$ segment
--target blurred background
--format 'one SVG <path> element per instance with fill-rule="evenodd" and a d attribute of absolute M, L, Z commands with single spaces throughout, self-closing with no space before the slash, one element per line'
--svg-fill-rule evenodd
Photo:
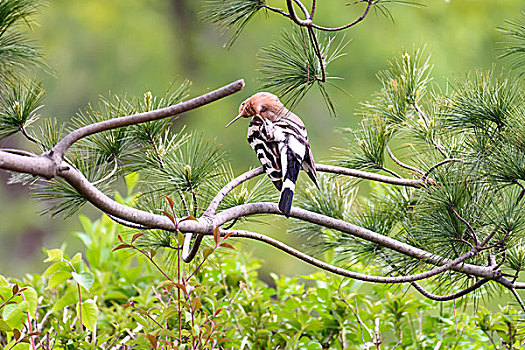
<path fill-rule="evenodd" d="M 42 10 L 28 35 L 43 50 L 50 71 L 39 73 L 47 93 L 41 116 L 54 116 L 65 122 L 90 103 L 96 105 L 99 97 L 111 94 L 143 95 L 147 90 L 160 95 L 171 86 L 188 79 L 192 82 L 191 96 L 199 95 L 240 78 L 246 79 L 246 87 L 242 92 L 181 116 L 177 127 L 187 124 L 187 130 L 198 130 L 207 138 L 215 139 L 229 155 L 236 173 L 241 173 L 259 163 L 245 139 L 247 123 L 238 122 L 226 130 L 223 126 L 237 113 L 239 103 L 258 90 L 257 51 L 277 40 L 280 32 L 291 27 L 287 20 L 274 14 L 256 16 L 247 26 L 235 44 L 229 50 L 225 44 L 229 38 L 212 25 L 201 22 L 199 15 L 205 5 L 205 0 L 51 0 Z M 345 146 L 344 138 L 334 131 L 339 127 L 355 127 L 361 118 L 355 114 L 357 107 L 380 88 L 375 74 L 386 67 L 389 60 L 406 48 L 423 47 L 432 57 L 434 83 L 445 89 L 447 82 L 474 70 L 504 69 L 506 63 L 498 58 L 505 37 L 497 28 L 505 26 L 505 20 L 514 20 L 525 7 L 522 0 L 420 0 L 417 7 L 389 4 L 393 19 L 374 12 L 362 23 L 346 32 L 346 56 L 334 62 L 329 68 L 330 75 L 344 77 L 338 84 L 347 94 L 332 90 L 331 95 L 337 103 L 338 118 L 331 118 L 320 95 L 314 88 L 294 111 L 306 122 L 317 163 L 327 161 L 333 154 L 332 148 Z M 41 247 L 55 248 L 67 241 L 69 253 L 75 252 L 80 245 L 70 233 L 81 228 L 76 215 L 68 219 L 41 215 L 44 205 L 33 200 L 25 187 L 6 185 L 7 173 L 0 172 L 3 179 L 0 183 L 0 274 L 20 277 L 27 273 L 43 272 Z M 303 274 L 312 271 L 309 267 L 277 251 L 251 241 L 243 241 L 243 247 L 266 260 L 265 273 Z M 317 21 L 325 25 L 341 25 L 360 15 L 361 9 L 345 6 L 346 0 L 319 0 Z M 276 221 L 257 228 L 262 232 L 278 237 L 297 247 L 301 244 L 283 230 L 285 223 Z M 88 207 L 81 211 L 92 218 L 100 217 L 100 213 Z M 14 138 L 7 141 L 10 146 L 25 147 L 22 140 Z M 282 6 L 283 0 L 268 0 L 269 5 Z"/>

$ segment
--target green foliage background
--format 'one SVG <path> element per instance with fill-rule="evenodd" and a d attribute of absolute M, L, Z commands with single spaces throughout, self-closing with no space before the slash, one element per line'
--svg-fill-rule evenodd
<path fill-rule="evenodd" d="M 229 38 L 218 33 L 216 28 L 199 21 L 197 13 L 203 9 L 204 0 L 116 0 L 108 1 L 52 0 L 43 9 L 29 35 L 41 46 L 51 73 L 41 74 L 47 92 L 41 114 L 67 120 L 108 92 L 142 96 L 147 89 L 160 96 L 173 82 L 178 83 L 187 78 L 193 82 L 190 94 L 195 95 L 242 77 L 248 84 L 241 93 L 187 114 L 181 118 L 190 130 L 198 130 L 207 137 L 215 138 L 229 154 L 234 168 L 239 172 L 257 165 L 257 160 L 245 139 L 246 124 L 238 123 L 225 131 L 223 127 L 236 113 L 239 103 L 258 89 L 257 50 L 276 41 L 281 30 L 290 28 L 288 21 L 281 17 L 259 15 L 251 21 L 236 43 L 229 50 L 224 47 Z M 405 48 L 426 46 L 426 51 L 432 55 L 435 82 L 445 89 L 448 78 L 464 75 L 467 71 L 490 69 L 496 61 L 497 71 L 507 63 L 497 58 L 505 36 L 496 29 L 516 17 L 524 4 L 519 0 L 449 0 L 425 0 L 421 7 L 391 6 L 394 22 L 380 14 L 373 14 L 362 23 L 346 33 L 348 55 L 333 63 L 331 74 L 346 78 L 338 84 L 350 95 L 333 91 L 333 98 L 337 101 L 338 119 L 330 118 L 321 96 L 315 91 L 297 107 L 297 112 L 307 123 L 312 146 L 318 163 L 334 152 L 330 148 L 344 146 L 343 138 L 333 132 L 335 127 L 355 127 L 360 121 L 353 114 L 359 104 L 381 87 L 375 76 L 377 70 L 384 69 L 388 60 Z M 78 225 L 76 218 L 63 223 L 61 219 L 50 220 L 37 214 L 44 207 L 29 200 L 27 194 L 4 187 L 0 189 L 0 271 L 7 275 L 21 275 L 31 269 L 33 262 L 41 261 L 40 246 L 58 246 L 64 239 L 76 244 L 67 232 Z M 338 24 L 357 14 L 344 7 L 344 1 L 319 1 L 318 20 L 327 24 Z M 258 247 L 258 254 L 276 254 L 266 260 L 266 270 L 288 273 L 306 272 L 304 264 L 291 264 L 293 260 L 264 247 Z M 283 232 L 280 227 L 285 223 L 277 221 L 265 231 Z M 296 245 L 293 235 L 289 234 L 283 239 Z M 257 244 L 247 241 L 243 247 L 250 249 Z M 276 6 L 282 2 L 273 0 L 268 3 Z"/>

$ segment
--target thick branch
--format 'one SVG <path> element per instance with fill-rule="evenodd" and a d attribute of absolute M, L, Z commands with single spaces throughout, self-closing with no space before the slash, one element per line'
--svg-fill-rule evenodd
<path fill-rule="evenodd" d="M 64 154 L 76 141 L 93 134 L 113 129 L 174 116 L 190 110 L 194 109 L 222 98 L 239 91 L 244 87 L 244 80 L 238 80 L 230 84 L 208 93 L 184 102 L 168 107 L 152 111 L 112 119 L 99 122 L 82 127 L 73 131 L 64 137 L 52 150 L 54 159 L 61 159 Z"/>
<path fill-rule="evenodd" d="M 1 169 L 30 174 L 43 177 L 49 179 L 55 176 L 56 168 L 50 158 L 39 156 L 32 156 L 16 154 L 6 151 L 0 151 L 0 169 Z"/>

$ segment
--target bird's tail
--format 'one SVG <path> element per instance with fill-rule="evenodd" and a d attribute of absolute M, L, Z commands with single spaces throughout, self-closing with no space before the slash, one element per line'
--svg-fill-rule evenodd
<path fill-rule="evenodd" d="M 287 154 L 287 165 L 281 192 L 279 203 L 279 210 L 287 217 L 289 217 L 290 212 L 294 194 L 295 186 L 301 166 L 301 159 L 298 159 L 296 155 L 289 151 Z"/>

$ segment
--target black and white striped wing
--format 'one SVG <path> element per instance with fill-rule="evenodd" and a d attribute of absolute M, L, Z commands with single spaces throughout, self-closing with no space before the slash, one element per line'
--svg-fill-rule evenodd
<path fill-rule="evenodd" d="M 310 152 L 305 128 L 289 119 L 283 119 L 275 124 L 276 128 L 275 136 L 280 140 L 279 145 L 279 149 L 281 157 L 281 165 L 283 177 L 283 184 L 279 204 L 279 208 L 287 218 L 290 213 L 292 203 L 295 189 L 295 184 L 297 180 L 300 170 L 303 166 L 303 160 L 310 157 Z"/>
<path fill-rule="evenodd" d="M 252 118 L 248 130 L 247 140 L 250 145 L 254 150 L 267 175 L 280 192 L 282 188 L 282 175 L 280 155 L 278 142 L 275 141 L 271 130 L 268 130 L 264 121 L 258 118 Z"/>

